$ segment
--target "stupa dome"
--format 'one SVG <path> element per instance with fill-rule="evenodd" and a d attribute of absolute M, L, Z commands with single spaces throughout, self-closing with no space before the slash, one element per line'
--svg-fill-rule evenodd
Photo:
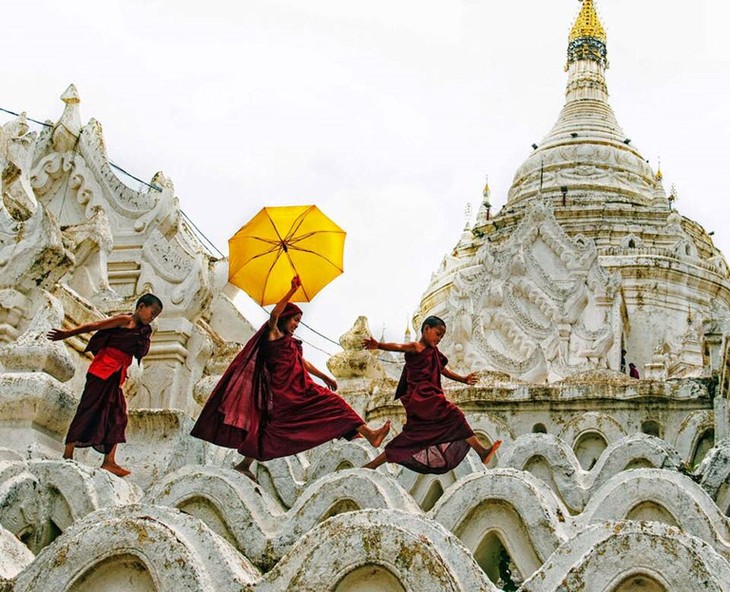
<path fill-rule="evenodd" d="M 508 205 L 515 205 L 538 194 L 549 196 L 567 191 L 575 198 L 591 201 L 627 201 L 632 203 L 647 204 L 653 200 L 657 183 L 656 175 L 619 125 L 608 101 L 608 93 L 604 74 L 607 67 L 606 35 L 591 1 L 585 1 L 569 37 L 567 71 L 566 102 L 553 128 L 539 144 L 533 145 L 534 151 L 516 171 L 508 196 Z"/>

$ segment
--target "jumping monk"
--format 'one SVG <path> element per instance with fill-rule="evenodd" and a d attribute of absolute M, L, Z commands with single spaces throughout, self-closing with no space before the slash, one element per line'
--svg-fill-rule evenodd
<path fill-rule="evenodd" d="M 250 468 L 254 460 L 267 460 L 296 454 L 337 438 L 351 439 L 360 434 L 377 448 L 389 431 L 390 421 L 374 431 L 336 392 L 337 383 L 303 358 L 301 342 L 292 336 L 303 317 L 301 309 L 288 301 L 301 285 L 298 277 L 293 277 L 290 289 L 271 311 L 270 318 L 248 342 L 233 361 L 211 393 L 191 432 L 193 436 L 223 447 L 236 448 L 245 458 L 234 468 L 255 481 L 255 477 Z M 323 380 L 328 388 L 315 384 L 311 374 Z"/>
<path fill-rule="evenodd" d="M 86 375 L 86 383 L 75 415 L 70 425 L 66 438 L 63 459 L 73 459 L 75 447 L 92 447 L 105 455 L 101 467 L 121 477 L 129 475 L 130 471 L 118 465 L 115 458 L 117 444 L 126 442 L 127 408 L 122 388 L 128 368 L 134 357 L 139 361 L 148 353 L 150 347 L 151 323 L 161 313 L 163 306 L 159 298 L 149 293 L 139 298 L 133 313 L 120 315 L 96 322 L 85 324 L 69 330 L 53 329 L 46 336 L 53 341 L 63 340 L 75 335 L 88 332 L 96 332 L 89 341 L 85 351 L 93 353 L 94 357 Z"/>
<path fill-rule="evenodd" d="M 396 390 L 396 399 L 400 399 L 405 408 L 407 419 L 402 431 L 385 446 L 384 452 L 363 467 L 375 469 L 386 462 L 398 463 L 416 472 L 440 474 L 445 473 L 457 466 L 465 457 L 470 447 L 475 450 L 484 464 L 488 463 L 501 444 L 501 440 L 497 440 L 490 448 L 485 448 L 477 438 L 460 409 L 446 398 L 441 386 L 441 375 L 453 380 L 472 385 L 478 381 L 475 372 L 463 377 L 446 368 L 447 359 L 436 347 L 446 332 L 445 322 L 438 317 L 430 316 L 422 323 L 420 341 L 408 343 L 382 343 L 372 338 L 365 339 L 362 346 L 368 349 L 378 349 L 405 353 L 405 366 Z"/>

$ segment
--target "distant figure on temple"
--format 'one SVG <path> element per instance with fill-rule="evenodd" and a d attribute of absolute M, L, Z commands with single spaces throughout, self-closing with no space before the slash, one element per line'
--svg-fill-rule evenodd
<path fill-rule="evenodd" d="M 639 372 L 634 363 L 629 363 L 629 373 L 630 377 L 637 379 L 641 378 L 640 377 Z"/>

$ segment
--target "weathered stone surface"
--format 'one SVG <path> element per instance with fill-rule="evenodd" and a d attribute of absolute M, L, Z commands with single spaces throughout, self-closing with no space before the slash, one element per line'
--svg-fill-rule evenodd
<path fill-rule="evenodd" d="M 3 528 L 0 528 L 0 585 L 5 585 L 7 590 L 11 590 L 11 580 L 21 571 L 27 567 L 36 557 L 11 533 Z"/>
<path fill-rule="evenodd" d="M 164 591 L 184 591 L 239 590 L 256 580 L 258 572 L 227 543 L 198 520 L 173 509 L 141 505 L 127 505 L 100 510 L 79 521 L 39 555 L 32 565 L 17 577 L 14 588 L 19 592 L 55 592 L 73 587 L 85 591 L 111 589 L 125 581 L 132 582 L 135 590 Z"/>
<path fill-rule="evenodd" d="M 374 570 L 382 569 L 391 575 L 390 584 L 384 591 L 410 590 L 435 591 L 461 591 L 466 590 L 497 591 L 456 538 L 434 522 L 395 510 L 364 510 L 333 517 L 305 535 L 286 557 L 256 585 L 255 591 L 272 592 L 282 590 L 286 586 L 302 592 L 312 592 L 331 589 L 339 591 L 357 589 L 357 583 L 367 582 L 367 568 Z"/>
<path fill-rule="evenodd" d="M 592 526 L 578 534 L 555 552 L 544 566 L 520 588 L 521 592 L 611 592 L 619 584 L 636 580 L 636 589 L 653 586 L 657 589 L 674 590 L 704 590 L 715 592 L 727 590 L 730 585 L 730 565 L 712 547 L 674 527 L 652 522 L 606 522 Z"/>

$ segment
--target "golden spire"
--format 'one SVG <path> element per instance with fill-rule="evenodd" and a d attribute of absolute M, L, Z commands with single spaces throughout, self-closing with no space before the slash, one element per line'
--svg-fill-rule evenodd
<path fill-rule="evenodd" d="M 591 38 L 606 42 L 606 34 L 593 5 L 593 0 L 583 0 L 581 10 L 571 31 L 569 37 L 569 41 L 571 42 L 581 38 Z"/>

